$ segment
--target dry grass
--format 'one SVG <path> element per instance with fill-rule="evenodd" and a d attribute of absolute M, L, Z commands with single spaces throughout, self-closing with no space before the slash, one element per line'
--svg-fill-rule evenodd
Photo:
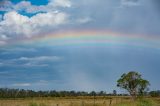
<path fill-rule="evenodd" d="M 0 100 L 0 106 L 140 106 L 144 106 L 146 105 L 142 105 L 140 103 L 142 102 L 136 102 L 132 102 L 132 100 L 128 98 L 113 98 L 112 100 L 108 98 L 96 98 L 94 102 L 94 99 L 90 98 L 74 98 L 76 99 L 72 98 L 73 99 L 69 98 L 34 98 L 32 99 L 17 99 L 13 100 L 15 99 L 9 100 Z M 147 105 L 147 106 L 151 106 L 149 105 Z M 110 103 L 111 101 L 111 105 Z M 140 104 L 138 105 L 138 103 Z M 157 104 L 156 106 L 158 106 Z"/>

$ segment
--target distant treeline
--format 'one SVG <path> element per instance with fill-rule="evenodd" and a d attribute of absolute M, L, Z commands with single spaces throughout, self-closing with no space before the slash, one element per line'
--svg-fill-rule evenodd
<path fill-rule="evenodd" d="M 107 94 L 106 92 L 102 91 L 98 92 L 92 91 L 92 92 L 76 91 L 57 91 L 53 90 L 49 91 L 37 91 L 31 90 L 17 89 L 1 88 L 0 89 L 0 98 L 20 98 L 35 97 L 69 97 L 84 96 L 127 96 L 127 94 L 116 94 L 118 93 L 114 90 L 113 89 L 113 93 L 111 93 Z M 160 91 L 152 91 L 146 94 L 151 96 L 155 96 L 154 97 L 160 96 Z"/>
<path fill-rule="evenodd" d="M 155 97 L 160 97 L 160 90 L 156 90 L 158 91 L 151 91 L 149 92 L 150 96 Z"/>
<path fill-rule="evenodd" d="M 103 91 L 97 92 L 93 91 L 89 92 L 81 91 L 58 91 L 54 90 L 46 91 L 36 91 L 32 90 L 16 89 L 4 88 L 0 88 L 0 98 L 19 98 L 34 97 L 69 97 L 84 96 L 117 96 L 115 95 L 123 96 L 128 94 L 117 94 L 116 90 L 113 90 L 113 93 L 107 93 Z"/>

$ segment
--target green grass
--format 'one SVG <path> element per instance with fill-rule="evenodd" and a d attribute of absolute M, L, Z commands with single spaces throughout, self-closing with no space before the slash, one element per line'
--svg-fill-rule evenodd
<path fill-rule="evenodd" d="M 138 100 L 130 102 L 121 103 L 114 105 L 117 106 L 158 106 L 158 104 L 154 101 L 150 99 L 138 99 Z"/>
<path fill-rule="evenodd" d="M 138 99 L 137 106 L 153 106 L 157 105 L 155 102 L 155 101 L 148 99 L 140 99 L 139 101 Z"/>

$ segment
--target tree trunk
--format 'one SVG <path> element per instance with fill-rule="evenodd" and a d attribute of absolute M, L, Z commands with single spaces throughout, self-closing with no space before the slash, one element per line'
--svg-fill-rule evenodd
<path fill-rule="evenodd" d="M 136 95 L 132 95 L 132 100 L 135 101 L 136 101 Z"/>
<path fill-rule="evenodd" d="M 133 101 L 135 101 L 137 97 L 136 92 L 132 91 L 134 92 L 130 92 L 130 94 L 132 98 Z"/>

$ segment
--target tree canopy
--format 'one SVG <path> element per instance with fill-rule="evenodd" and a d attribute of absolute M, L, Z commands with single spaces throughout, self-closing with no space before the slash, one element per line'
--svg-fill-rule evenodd
<path fill-rule="evenodd" d="M 149 81 L 142 78 L 141 74 L 140 74 L 137 72 L 132 71 L 130 72 L 126 73 L 128 74 L 125 73 L 120 77 L 121 78 L 117 80 L 117 86 L 121 88 L 126 89 L 133 98 L 134 99 L 136 99 L 137 95 L 143 95 L 145 91 L 149 90 L 148 89 L 149 84 L 150 85 Z"/>

